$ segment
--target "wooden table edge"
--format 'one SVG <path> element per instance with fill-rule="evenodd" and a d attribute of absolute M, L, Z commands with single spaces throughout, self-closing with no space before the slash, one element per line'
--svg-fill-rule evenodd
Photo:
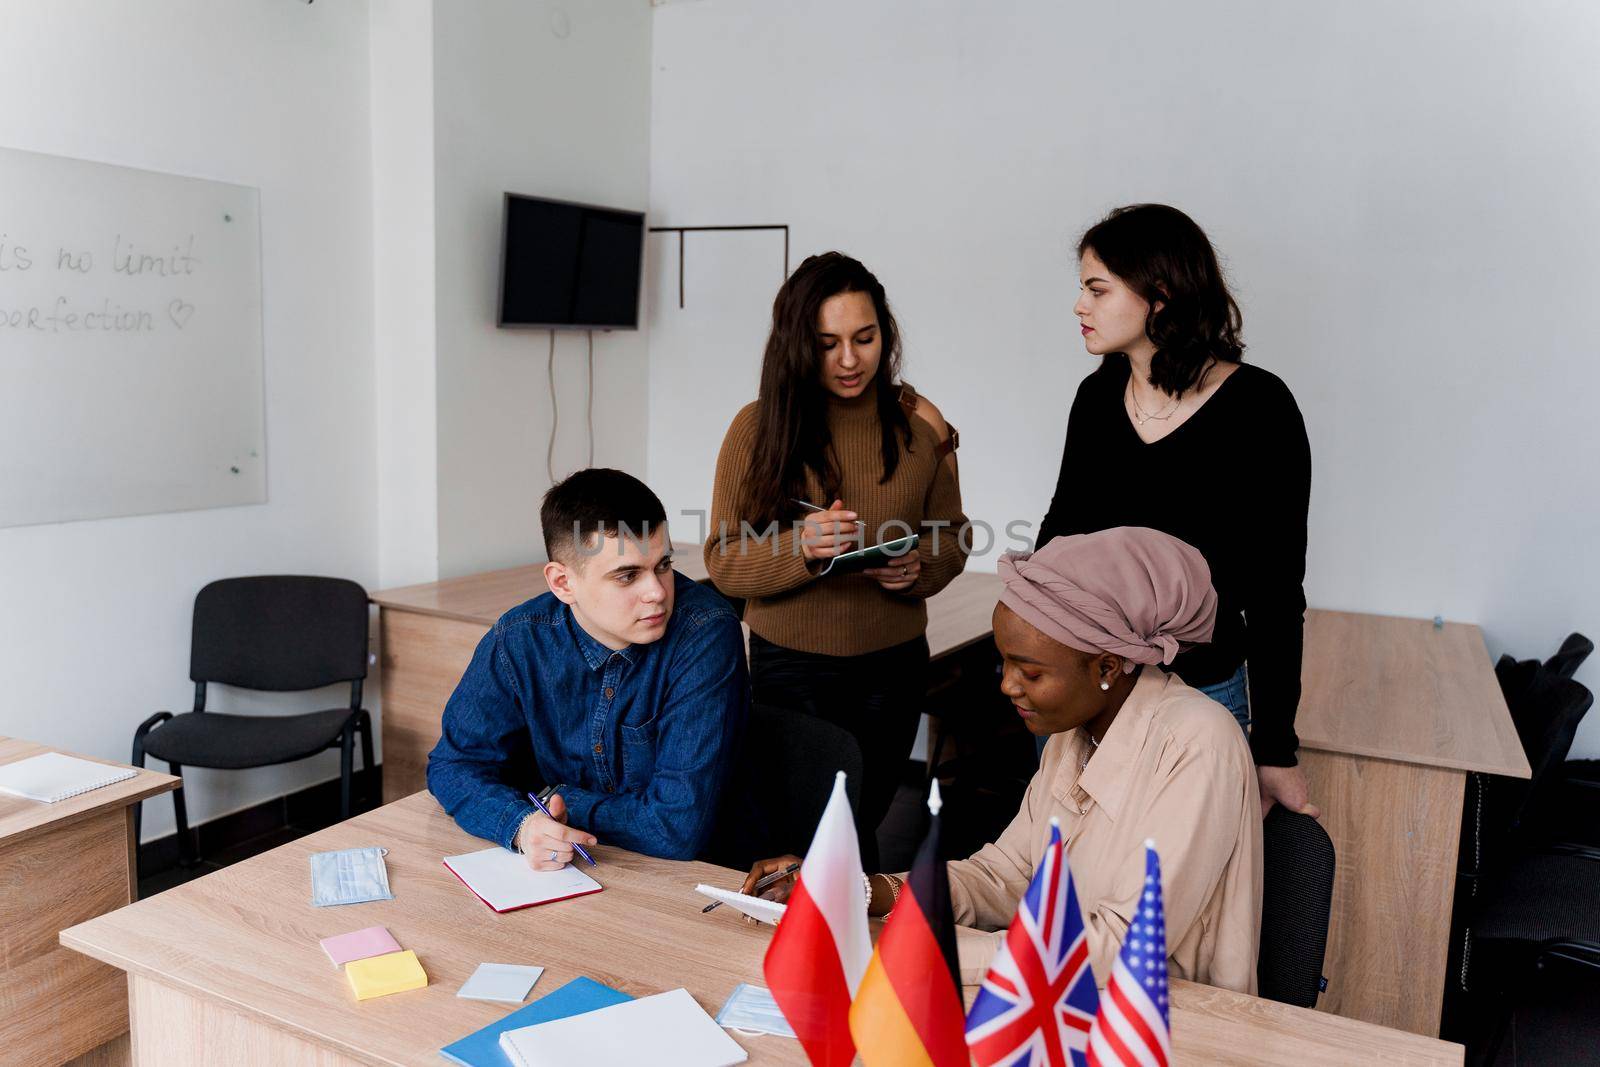
<path fill-rule="evenodd" d="M 61 931 L 57 939 L 62 946 L 135 977 L 172 989 L 197 1000 L 218 1004 L 251 1020 L 261 1022 L 361 1062 L 386 1067 L 398 1067 L 398 1061 L 375 1056 L 371 1052 L 338 1037 L 275 1014 L 258 1006 L 233 999 L 213 989 L 200 986 L 144 963 L 139 963 L 86 939 L 81 932 L 83 927 L 90 926 L 105 916 L 100 916 Z"/>
<path fill-rule="evenodd" d="M 1369 1036 L 1372 1040 L 1401 1046 L 1396 1053 L 1405 1058 L 1400 1062 L 1413 1062 L 1412 1057 L 1431 1063 L 1464 1064 L 1465 1045 L 1444 1038 L 1420 1034 L 1363 1020 L 1331 1014 L 1316 1008 L 1304 1008 L 1268 1000 L 1257 995 L 1244 994 L 1187 980 L 1174 978 L 1169 981 L 1172 989 L 1183 1000 L 1182 1011 L 1197 1015 L 1212 1015 L 1216 1014 L 1207 1002 L 1234 1003 L 1256 1001 L 1290 1010 L 1282 1017 L 1291 1021 L 1296 1012 L 1311 1011 L 1338 1021 L 1334 1025 L 1345 1034 Z M 1238 1018 L 1248 1013 L 1241 1011 Z"/>
<path fill-rule="evenodd" d="M 132 781 L 146 780 L 134 793 L 123 793 L 114 800 L 95 804 L 28 827 L 0 835 L 0 842 L 8 845 L 28 840 L 39 835 L 78 823 L 108 811 L 127 807 L 178 788 L 182 781 L 177 777 L 159 772 L 145 770 Z M 103 788 L 126 786 L 127 782 L 119 782 Z"/>
<path fill-rule="evenodd" d="M 1335 755 L 1354 756 L 1410 765 L 1466 772 L 1478 772 L 1508 777 L 1527 779 L 1531 778 L 1531 769 L 1524 757 L 1516 767 L 1480 761 L 1439 756 L 1425 756 L 1413 754 L 1403 754 L 1373 746 L 1335 742 L 1301 735 L 1299 748 L 1301 752 L 1317 752 Z"/>
<path fill-rule="evenodd" d="M 454 610 L 421 606 L 399 602 L 391 602 L 378 599 L 377 595 L 372 595 L 368 600 L 384 611 L 398 611 L 489 627 L 499 620 L 499 615 L 490 616 Z"/>

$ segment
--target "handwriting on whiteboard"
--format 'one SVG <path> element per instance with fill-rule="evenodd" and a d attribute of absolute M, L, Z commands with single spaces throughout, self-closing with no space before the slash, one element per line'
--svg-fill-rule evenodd
<path fill-rule="evenodd" d="M 0 231 L 0 330 L 42 333 L 148 333 L 186 328 L 199 310 L 174 284 L 194 276 L 203 269 L 203 260 L 197 254 L 192 233 L 167 245 L 145 245 L 114 233 L 101 249 L 24 242 Z M 32 282 L 53 271 L 73 280 L 73 295 L 59 294 L 42 301 L 17 300 L 5 281 L 27 274 Z M 148 280 L 149 295 L 140 292 L 136 301 L 122 277 L 117 278 L 119 297 L 82 294 L 86 287 L 80 279 L 103 273 Z"/>

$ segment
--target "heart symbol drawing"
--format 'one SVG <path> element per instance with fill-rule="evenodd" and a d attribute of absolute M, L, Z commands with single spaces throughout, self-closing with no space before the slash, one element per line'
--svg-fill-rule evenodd
<path fill-rule="evenodd" d="M 185 302 L 181 297 L 170 302 L 168 310 L 169 316 L 173 322 L 180 330 L 184 328 L 196 309 L 194 305 Z"/>

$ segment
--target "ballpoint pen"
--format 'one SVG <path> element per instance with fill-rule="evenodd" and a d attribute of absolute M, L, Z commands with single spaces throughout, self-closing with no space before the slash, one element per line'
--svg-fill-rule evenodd
<path fill-rule="evenodd" d="M 828 510 L 807 501 L 796 498 L 791 498 L 792 502 L 801 506 L 813 512 L 823 512 Z M 864 541 L 865 529 L 864 524 L 858 519 L 852 523 L 857 527 L 857 533 Z"/>
<path fill-rule="evenodd" d="M 753 893 L 758 892 L 800 870 L 802 864 L 792 863 L 784 868 L 769 874 L 758 880 L 753 889 Z M 724 902 L 716 901 L 702 909 L 703 914 L 713 910 Z"/>
<path fill-rule="evenodd" d="M 526 796 L 533 802 L 544 815 L 554 819 L 540 795 L 530 792 Z M 573 847 L 578 854 L 592 866 L 597 865 L 595 860 L 585 849 L 582 845 L 573 842 Z"/>
<path fill-rule="evenodd" d="M 796 498 L 791 498 L 792 502 L 801 506 L 813 512 L 823 512 L 828 510 L 807 501 Z M 859 519 L 853 522 L 858 528 L 863 526 Z"/>

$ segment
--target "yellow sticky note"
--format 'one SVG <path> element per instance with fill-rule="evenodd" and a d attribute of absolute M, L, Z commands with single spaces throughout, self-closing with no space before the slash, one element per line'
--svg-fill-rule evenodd
<path fill-rule="evenodd" d="M 429 982 L 413 950 L 406 950 L 349 962 L 345 967 L 347 977 L 358 1001 L 425 987 Z"/>

